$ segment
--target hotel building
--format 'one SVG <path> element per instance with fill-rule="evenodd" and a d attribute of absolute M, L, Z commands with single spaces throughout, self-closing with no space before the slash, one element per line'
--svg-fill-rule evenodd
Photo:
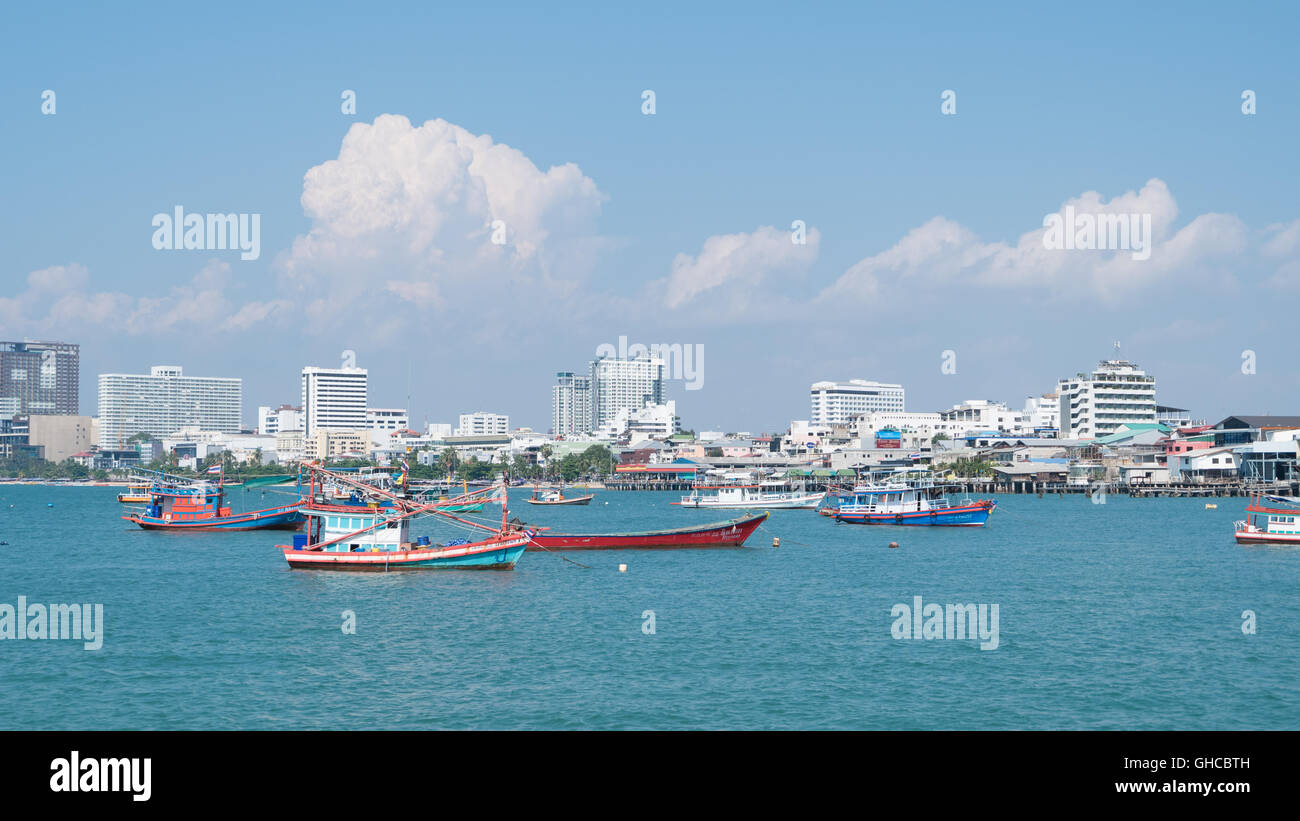
<path fill-rule="evenodd" d="M 304 367 L 301 373 L 301 402 L 304 435 L 309 438 L 317 429 L 364 430 L 367 425 L 367 396 L 368 370 L 360 368 L 337 368 Z"/>
<path fill-rule="evenodd" d="M 817 426 L 846 425 L 856 416 L 868 413 L 884 411 L 900 412 L 904 411 L 904 388 L 900 385 L 854 379 L 847 382 L 822 381 L 811 385 L 811 415 L 810 424 Z"/>
<path fill-rule="evenodd" d="M 664 404 L 665 365 L 663 358 L 644 356 L 633 359 L 602 357 L 590 362 L 590 430 L 597 430 L 607 423 L 616 420 L 620 411 L 635 412 L 647 406 Z"/>
<path fill-rule="evenodd" d="M 79 411 L 79 345 L 59 342 L 26 341 L 22 342 L 0 342 L 0 416 L 27 415 L 76 415 Z"/>
<path fill-rule="evenodd" d="M 123 448 L 127 439 L 140 432 L 158 438 L 169 435 L 185 427 L 196 427 L 202 430 L 237 433 L 241 428 L 242 380 L 238 378 L 184 376 L 181 366 L 153 366 L 149 374 L 99 374 L 98 382 L 99 445 L 103 450 Z"/>
<path fill-rule="evenodd" d="M 1125 423 L 1157 423 L 1157 407 L 1155 399 L 1156 380 L 1129 361 L 1122 360 L 1103 360 L 1092 373 L 1079 373 L 1074 378 L 1059 380 L 1057 392 L 1060 403 L 1060 429 L 1062 438 L 1093 439 L 1113 433 Z"/>
<path fill-rule="evenodd" d="M 571 372 L 557 372 L 557 384 L 552 387 L 552 433 L 557 436 L 580 434 L 591 431 L 591 378 L 587 376 L 578 376 Z"/>
<path fill-rule="evenodd" d="M 504 435 L 509 433 L 509 415 L 481 412 L 481 411 L 459 415 L 459 424 L 454 433 L 457 437 L 496 435 Z"/>

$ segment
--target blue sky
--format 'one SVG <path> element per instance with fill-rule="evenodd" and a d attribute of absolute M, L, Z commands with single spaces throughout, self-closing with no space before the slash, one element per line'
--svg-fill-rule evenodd
<path fill-rule="evenodd" d="M 937 410 L 971 397 L 1020 402 L 1112 353 L 1112 342 L 1158 378 L 1158 399 L 1214 420 L 1233 412 L 1297 413 L 1294 321 L 1300 260 L 1297 58 L 1290 42 L 1300 14 L 1279 4 L 1169 7 L 933 4 L 917 7 L 656 4 L 643 10 L 496 4 L 482 11 L 422 4 L 321 4 L 310 11 L 231 3 L 198 12 L 167 4 L 125 9 L 11 10 L 0 36 L 0 111 L 4 111 L 0 338 L 55 338 L 82 343 L 82 412 L 94 412 L 95 374 L 182 363 L 190 374 L 243 376 L 247 424 L 256 405 L 297 401 L 300 367 L 335 364 L 347 348 L 371 371 L 371 404 L 411 406 L 417 424 L 479 409 L 510 413 L 513 423 L 547 429 L 554 372 L 585 369 L 597 346 L 619 340 L 704 345 L 703 389 L 669 387 L 686 427 L 773 430 L 807 416 L 811 381 L 862 378 L 904 383 L 910 410 Z M 1154 214 L 1158 232 L 1150 261 L 1128 264 L 1122 251 L 1035 252 L 1043 218 L 1068 204 Z M 180 204 L 186 211 L 261 214 L 261 257 L 244 262 L 235 251 L 155 251 L 151 218 Z M 490 221 L 505 216 L 508 244 L 489 243 Z M 807 246 L 787 242 L 794 219 L 809 226 Z M 943 90 L 956 91 L 956 115 L 939 112 Z M 340 112 L 342 90 L 356 91 L 356 115 Z M 42 90 L 56 91 L 56 114 L 41 114 Z M 1243 89 L 1256 92 L 1257 114 L 1241 113 Z M 957 373 L 940 373 L 942 351 L 956 352 Z M 1241 373 L 1244 350 L 1256 352 L 1256 374 Z M 655 91 L 655 114 L 641 113 L 644 89 Z"/>

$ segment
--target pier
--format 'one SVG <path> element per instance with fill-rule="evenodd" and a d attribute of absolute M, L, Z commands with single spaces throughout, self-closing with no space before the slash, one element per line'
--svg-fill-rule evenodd
<path fill-rule="evenodd" d="M 955 480 L 955 487 L 961 492 L 969 494 L 1038 495 L 1090 495 L 1100 489 L 1111 495 L 1126 495 L 1135 498 L 1192 498 L 1245 497 L 1255 493 L 1300 497 L 1300 482 L 1281 482 L 1267 483 L 1236 481 L 1191 483 L 1124 484 L 1113 482 L 1099 482 L 1088 485 L 1028 480 L 1003 480 L 966 478 Z M 693 488 L 690 481 L 642 476 L 613 476 L 605 480 L 605 490 L 671 491 L 688 492 Z M 813 492 L 845 487 L 847 483 L 810 479 L 802 485 Z"/>

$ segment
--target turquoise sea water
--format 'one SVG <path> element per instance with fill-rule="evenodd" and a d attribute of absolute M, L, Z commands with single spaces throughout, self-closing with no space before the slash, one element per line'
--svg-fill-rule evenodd
<path fill-rule="evenodd" d="M 1300 728 L 1300 549 L 1236 546 L 1230 533 L 1245 500 L 1220 498 L 1215 511 L 1196 500 L 1060 497 L 1006 496 L 984 529 L 869 527 L 839 524 L 805 511 L 777 511 L 743 550 L 570 552 L 587 570 L 545 553 L 527 553 L 514 571 L 365 574 L 289 570 L 273 544 L 290 540 L 287 532 L 177 534 L 146 532 L 122 522 L 114 488 L 4 486 L 0 490 L 0 602 L 102 602 L 106 630 L 102 650 L 87 651 L 76 641 L 0 641 L 0 729 L 725 728 L 997 729 L 1012 728 L 1183 729 Z M 732 513 L 671 507 L 676 493 L 598 492 L 591 507 L 534 509 L 521 502 L 527 492 L 512 492 L 512 514 L 560 529 L 596 532 L 655 528 L 727 518 Z M 968 640 L 895 640 L 890 607 L 919 595 L 927 602 L 998 604 L 1000 647 L 988 652 Z M 235 491 L 235 506 L 261 506 L 262 491 Z M 1243 635 L 1242 611 L 1257 613 L 1258 634 Z M 346 609 L 356 613 L 356 635 L 341 631 Z M 654 611 L 654 635 L 643 633 L 644 611 Z M 426 531 L 443 538 L 461 533 L 430 525 Z"/>

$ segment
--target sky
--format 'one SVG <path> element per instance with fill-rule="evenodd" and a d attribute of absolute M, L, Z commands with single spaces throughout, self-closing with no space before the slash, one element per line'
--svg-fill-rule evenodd
<path fill-rule="evenodd" d="M 8 9 L 0 35 L 0 339 L 57 339 L 81 344 L 81 412 L 94 413 L 98 372 L 146 372 L 151 364 L 182 364 L 187 374 L 244 378 L 245 425 L 255 425 L 257 405 L 297 404 L 304 365 L 337 366 L 349 350 L 370 373 L 370 405 L 410 407 L 414 427 L 478 410 L 510 414 L 511 424 L 547 431 L 555 372 L 584 372 L 600 345 L 678 344 L 703 353 L 703 374 L 667 384 L 685 428 L 773 433 L 808 415 L 811 382 L 859 378 L 904 384 L 908 411 L 940 410 L 970 398 L 1022 403 L 1119 351 L 1157 377 L 1157 400 L 1213 421 L 1233 413 L 1300 413 L 1294 340 L 1300 280 L 1299 54 L 1291 42 L 1300 14 L 1292 4 L 837 4 L 654 4 L 631 10 L 592 5 L 313 4 L 312 9 L 231 2 L 207 9 L 134 3 L 131 8 Z M 260 225 L 258 255 L 214 248 L 157 248 L 155 217 L 182 214 L 243 214 Z M 1047 248 L 1051 214 L 1138 215 L 1150 226 L 1146 258 L 1129 248 Z"/>

